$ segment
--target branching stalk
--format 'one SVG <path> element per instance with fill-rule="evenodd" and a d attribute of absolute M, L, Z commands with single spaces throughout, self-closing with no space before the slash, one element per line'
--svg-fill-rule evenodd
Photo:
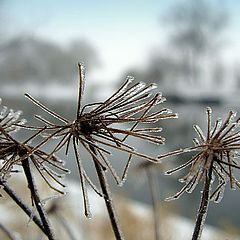
<path fill-rule="evenodd" d="M 208 207 L 210 199 L 210 192 L 212 180 L 213 166 L 213 161 L 211 165 L 206 173 L 204 187 L 202 194 L 202 196 L 198 212 L 196 221 L 195 226 L 192 237 L 192 240 L 199 240 L 201 236 L 204 224 L 206 219 Z"/>
<path fill-rule="evenodd" d="M 28 158 L 27 158 L 22 161 L 22 166 L 24 170 L 27 180 L 29 189 L 30 189 L 31 195 L 36 206 L 36 208 L 42 221 L 42 223 L 45 229 L 45 232 L 49 240 L 54 240 L 56 239 L 53 232 L 52 228 L 51 228 L 49 220 L 46 212 L 43 206 L 42 205 L 40 197 L 36 186 L 32 174 L 30 167 Z"/>
<path fill-rule="evenodd" d="M 108 212 L 111 223 L 112 228 L 115 235 L 115 238 L 118 240 L 122 240 L 124 239 L 123 234 L 120 228 L 118 218 L 114 205 L 110 191 L 108 185 L 104 170 L 103 171 L 102 166 L 95 161 L 94 162 L 96 170 L 99 180 L 103 195 L 104 195 L 105 202 Z M 93 150 L 91 151 L 96 152 L 94 148 L 91 149 Z"/>

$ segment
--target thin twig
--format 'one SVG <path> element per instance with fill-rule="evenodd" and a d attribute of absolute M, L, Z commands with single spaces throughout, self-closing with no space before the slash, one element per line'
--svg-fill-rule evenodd
<path fill-rule="evenodd" d="M 47 214 L 45 210 L 42 205 L 40 197 L 36 186 L 32 174 L 30 167 L 28 158 L 27 158 L 22 161 L 22 165 L 27 179 L 29 190 L 30 188 L 31 195 L 36 206 L 36 208 L 42 221 L 43 225 L 45 229 L 45 233 L 48 237 L 49 240 L 54 240 L 56 239 L 54 235 L 53 231 L 50 225 Z"/>
<path fill-rule="evenodd" d="M 192 237 L 192 240 L 199 240 L 201 236 L 204 224 L 206 219 L 208 207 L 210 199 L 210 193 L 212 177 L 213 169 L 213 161 L 210 167 L 206 172 L 204 188 L 202 194 L 202 196 L 198 212 L 196 221 L 195 226 Z"/>
<path fill-rule="evenodd" d="M 3 188 L 3 189 L 17 205 L 28 215 L 30 219 L 32 219 L 35 224 L 46 234 L 46 231 L 41 221 L 28 206 L 28 205 L 23 202 L 22 200 L 16 193 L 5 181 L 0 178 L 0 184 Z"/>
<path fill-rule="evenodd" d="M 108 212 L 111 223 L 112 228 L 115 235 L 115 238 L 118 240 L 122 240 L 124 239 L 123 234 L 120 228 L 118 218 L 114 205 L 109 188 L 105 174 L 104 169 L 103 171 L 102 166 L 95 161 L 94 162 L 96 170 L 99 180 L 103 195 L 104 195 L 105 202 Z M 96 153 L 95 149 L 92 147 L 91 146 L 89 147 L 93 149 L 91 150 Z"/>

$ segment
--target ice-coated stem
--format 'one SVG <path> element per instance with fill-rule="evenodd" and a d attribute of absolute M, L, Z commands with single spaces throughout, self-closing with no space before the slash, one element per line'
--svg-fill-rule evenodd
<path fill-rule="evenodd" d="M 103 195 L 104 195 L 105 202 L 108 212 L 111 223 L 111 224 L 116 240 L 124 240 L 123 234 L 119 225 L 118 217 L 115 209 L 114 204 L 112 199 L 111 194 L 107 181 L 106 176 L 104 171 L 98 162 L 94 161 L 95 166 L 96 170 L 99 180 Z M 96 153 L 95 149 L 91 147 L 92 151 Z"/>
<path fill-rule="evenodd" d="M 56 240 L 55 236 L 51 227 L 50 224 L 47 214 L 43 206 L 42 205 L 40 197 L 31 171 L 28 158 L 27 158 L 22 161 L 22 166 L 24 170 L 25 175 L 27 180 L 29 189 L 30 189 L 31 195 L 35 204 L 45 230 L 45 234 L 46 234 L 49 240 Z"/>
<path fill-rule="evenodd" d="M 213 166 L 213 161 L 215 160 L 212 160 L 212 163 L 209 168 L 206 172 L 204 187 L 202 194 L 201 200 L 197 215 L 197 219 L 196 219 L 194 231 L 193 230 L 192 240 L 199 240 L 201 237 L 202 232 L 204 225 L 206 219 L 207 213 L 210 197 L 210 192 L 212 180 Z"/>

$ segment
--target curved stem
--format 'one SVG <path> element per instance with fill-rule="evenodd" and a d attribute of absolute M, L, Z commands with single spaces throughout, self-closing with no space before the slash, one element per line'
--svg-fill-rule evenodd
<path fill-rule="evenodd" d="M 111 195 L 111 194 L 107 181 L 105 173 L 102 167 L 99 163 L 94 160 L 94 162 L 97 173 L 102 191 L 102 192 L 104 196 L 105 202 L 108 212 L 111 223 L 112 228 L 115 235 L 115 238 L 118 240 L 123 240 L 124 238 L 121 230 L 119 224 L 118 218 L 114 205 Z M 93 152 L 97 153 L 96 152 L 94 148 L 90 146 Z"/>
<path fill-rule="evenodd" d="M 45 210 L 42 205 L 40 197 L 36 186 L 32 174 L 30 167 L 28 158 L 27 158 L 22 161 L 22 166 L 24 170 L 26 178 L 27 178 L 28 186 L 30 190 L 31 194 L 32 197 L 38 212 L 40 217 L 42 221 L 42 223 L 45 229 L 46 235 L 47 235 L 49 240 L 54 240 L 56 239 L 53 232 L 49 222 L 47 214 Z"/>
<path fill-rule="evenodd" d="M 198 211 L 197 218 L 195 224 L 195 226 L 192 237 L 192 240 L 199 240 L 201 236 L 204 224 L 206 219 L 207 213 L 210 197 L 210 193 L 212 177 L 213 169 L 213 163 L 214 159 L 213 158 L 212 163 L 209 168 L 206 172 L 204 187 L 200 204 Z"/>

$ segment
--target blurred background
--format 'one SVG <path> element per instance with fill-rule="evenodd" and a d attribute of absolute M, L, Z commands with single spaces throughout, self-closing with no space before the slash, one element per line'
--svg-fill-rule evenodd
<path fill-rule="evenodd" d="M 229 110 L 239 111 L 240 97 L 239 93 L 240 87 L 240 34 L 239 29 L 240 17 L 239 13 L 240 2 L 233 0 L 224 1 L 218 0 L 196 0 L 108 1 L 68 1 L 64 0 L 56 1 L 30 1 L 0 0 L 0 96 L 4 104 L 10 108 L 23 110 L 25 116 L 31 124 L 34 114 L 42 112 L 25 99 L 23 95 L 26 91 L 64 116 L 74 119 L 78 79 L 77 62 L 84 63 L 86 72 L 86 89 L 84 101 L 89 102 L 102 100 L 111 94 L 125 79 L 127 75 L 133 75 L 137 81 L 156 82 L 167 100 L 163 105 L 179 113 L 179 119 L 160 122 L 164 130 L 161 134 L 166 138 L 166 146 L 154 146 L 138 143 L 138 148 L 155 155 L 178 148 L 192 145 L 192 138 L 196 136 L 192 128 L 192 124 L 199 124 L 204 131 L 206 126 L 205 106 L 212 106 L 214 118 L 220 117 L 225 118 Z M 178 201 L 164 203 L 164 199 L 178 190 L 182 185 L 177 181 L 179 175 L 165 177 L 163 171 L 186 159 L 185 155 L 179 159 L 169 159 L 162 167 L 154 171 L 158 179 L 161 204 L 178 214 L 194 220 L 199 202 L 199 188 L 191 195 L 184 194 Z M 237 209 L 240 198 L 240 192 L 227 190 L 221 204 L 211 204 L 206 223 L 228 230 L 236 231 L 240 226 L 240 221 Z M 145 173 L 139 174 L 137 168 L 133 166 L 130 171 L 128 181 L 123 188 L 114 187 L 114 192 L 145 203 L 150 203 Z M 68 178 L 78 179 L 74 161 L 67 163 L 72 172 Z M 122 164 L 116 164 L 116 170 L 122 173 Z M 135 165 L 140 162 L 136 158 Z"/>

